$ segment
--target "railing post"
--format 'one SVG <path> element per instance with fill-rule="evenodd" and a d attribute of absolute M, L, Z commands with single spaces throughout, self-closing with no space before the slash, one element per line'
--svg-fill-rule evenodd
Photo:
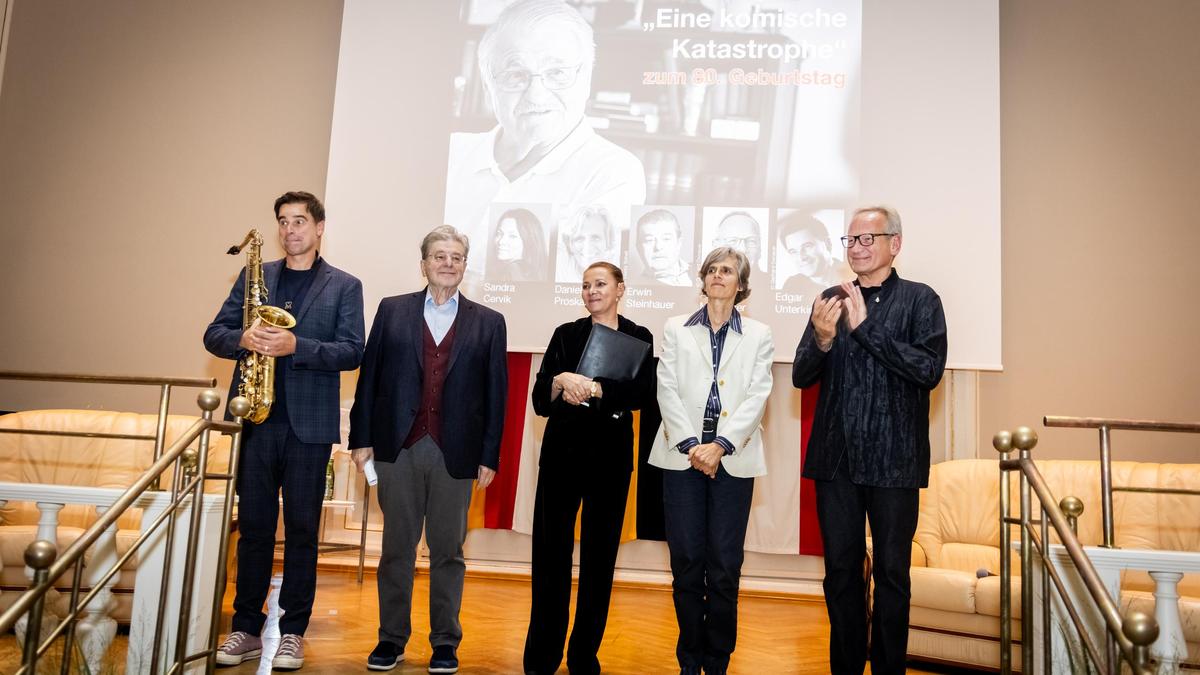
<path fill-rule="evenodd" d="M 1009 473 L 1001 464 L 999 490 L 1000 512 L 1000 581 L 1001 585 L 1000 600 L 1000 633 L 1001 639 L 1000 662 L 1000 672 L 1005 674 L 1012 673 L 1011 653 L 1012 639 L 1011 579 L 1011 530 L 1007 519 L 1010 508 Z M 1012 446 L 1012 436 L 1009 431 L 1003 430 L 996 433 L 993 438 L 993 446 L 1000 454 L 1001 462 L 1008 460 Z"/>
<path fill-rule="evenodd" d="M 1078 519 L 1084 511 L 1084 506 L 1083 501 L 1073 496 L 1066 496 L 1061 499 L 1059 505 L 1061 510 L 1066 517 L 1071 530 L 1072 534 L 1078 537 Z"/>
<path fill-rule="evenodd" d="M 227 578 L 229 539 L 237 476 L 239 471 L 241 445 L 245 424 L 244 418 L 250 411 L 250 400 L 238 395 L 231 400 L 228 407 L 236 422 L 243 425 L 243 430 L 232 435 L 227 472 L 229 478 L 226 482 L 225 499 L 222 514 L 222 523 L 220 545 L 218 558 L 210 627 L 206 672 L 212 672 L 216 666 L 216 655 L 221 613 Z"/>
<path fill-rule="evenodd" d="M 153 453 L 153 461 L 157 461 L 161 457 L 165 444 L 166 433 L 168 418 L 170 395 L 170 384 L 162 384 L 161 388 L 159 408 L 156 424 L 156 430 Z M 161 484 L 157 476 L 149 489 L 155 490 L 159 490 Z"/>
<path fill-rule="evenodd" d="M 198 480 L 192 492 L 190 521 L 181 585 L 180 613 L 177 633 L 175 639 L 175 663 L 170 672 L 181 671 L 185 664 L 188 653 L 188 644 L 190 617 L 193 592 L 196 554 L 198 549 L 201 520 L 203 516 L 203 480 Z M 196 400 L 203 412 L 202 416 L 205 422 L 211 422 L 214 410 L 220 405 L 220 396 L 213 388 L 201 392 Z M 206 429 L 200 436 L 196 470 L 201 479 L 206 472 L 210 430 Z"/>
<path fill-rule="evenodd" d="M 1032 572 L 1033 554 L 1031 524 L 1032 515 L 1030 483 L 1027 474 L 1021 470 L 1019 487 L 1021 531 L 1021 567 L 1022 577 L 1021 592 L 1022 606 L 1021 610 L 1022 624 L 1022 672 L 1028 674 L 1033 672 L 1032 626 L 1033 610 L 1033 595 Z M 1013 445 L 1019 449 L 1019 456 L 1023 470 L 1030 460 L 1030 450 L 1037 445 L 1037 433 L 1027 427 L 1019 427 L 1013 432 L 1012 439 Z"/>
<path fill-rule="evenodd" d="M 1154 670 L 1150 667 L 1149 648 L 1159 636 L 1159 629 L 1157 623 L 1148 615 L 1139 611 L 1130 611 L 1122 621 L 1122 632 L 1134 644 L 1134 659 L 1131 665 L 1134 673 L 1150 673 Z"/>
<path fill-rule="evenodd" d="M 1102 547 L 1109 548 L 1114 548 L 1114 533 L 1111 464 L 1111 431 L 1109 426 L 1103 425 L 1099 428 L 1100 440 L 1101 498 L 1103 538 Z"/>
<path fill-rule="evenodd" d="M 41 639 L 41 627 L 45 597 L 43 593 L 37 597 L 29 610 L 27 627 L 23 649 L 22 662 L 27 673 L 37 673 L 38 649 Z M 54 543 L 44 540 L 38 540 L 31 543 L 25 550 L 24 559 L 26 566 L 34 570 L 32 588 L 45 583 L 48 577 L 48 569 L 57 558 L 57 550 Z"/>

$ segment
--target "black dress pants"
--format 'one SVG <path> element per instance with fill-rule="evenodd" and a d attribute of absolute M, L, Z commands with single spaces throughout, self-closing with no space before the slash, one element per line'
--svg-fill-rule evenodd
<path fill-rule="evenodd" d="M 869 522 L 872 532 L 874 596 L 869 653 L 872 675 L 904 673 L 909 624 L 911 548 L 918 518 L 919 492 L 918 488 L 886 488 L 858 485 L 851 482 L 843 467 L 839 469 L 832 481 L 815 480 L 818 516 L 824 548 L 825 576 L 823 587 L 831 629 L 830 642 L 830 671 L 835 675 L 862 674 L 867 656 L 867 588 L 864 574 L 865 548 L 864 520 Z"/>
<path fill-rule="evenodd" d="M 569 619 L 575 525 L 582 504 L 580 532 L 580 567 L 575 618 L 567 650 L 567 666 L 570 673 L 589 675 L 601 672 L 597 655 L 606 625 L 615 566 L 630 480 L 630 471 L 558 466 L 540 468 L 536 488 L 532 550 L 532 597 L 530 619 L 524 653 L 524 668 L 527 673 L 553 674 L 561 664 Z"/>
<path fill-rule="evenodd" d="M 315 594 L 318 532 L 325 486 L 325 472 L 332 444 L 311 444 L 300 442 L 286 422 L 273 422 L 269 419 L 262 425 L 246 425 L 237 479 L 239 542 L 232 630 L 259 636 L 266 618 L 263 608 L 269 589 L 275 550 L 275 535 L 280 507 L 279 498 L 282 491 L 285 544 L 283 574 L 279 603 L 283 613 L 279 626 L 281 634 L 304 634 L 310 619 Z"/>
<path fill-rule="evenodd" d="M 720 465 L 716 477 L 712 478 L 693 468 L 663 471 L 663 485 L 666 534 L 673 577 L 673 597 L 679 630 L 676 653 L 681 672 L 717 675 L 725 673 L 736 643 L 737 631 L 737 605 L 744 546 L 755 479 L 734 477 Z"/>

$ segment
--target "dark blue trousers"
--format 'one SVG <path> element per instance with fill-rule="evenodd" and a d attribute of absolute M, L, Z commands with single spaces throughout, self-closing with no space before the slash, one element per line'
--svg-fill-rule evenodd
<path fill-rule="evenodd" d="M 663 470 L 665 527 L 673 576 L 673 596 L 679 630 L 676 654 L 682 672 L 698 673 L 700 668 L 711 674 L 725 673 L 736 642 L 738 590 L 754 482 L 752 478 L 740 478 L 729 475 L 721 465 L 714 479 L 692 468 L 683 471 Z"/>
<path fill-rule="evenodd" d="M 318 532 L 325 486 L 325 470 L 331 451 L 331 444 L 307 444 L 298 440 L 287 423 L 272 422 L 269 418 L 263 425 L 246 425 L 236 486 L 239 498 L 238 515 L 239 540 L 234 611 L 232 629 L 260 636 L 266 617 L 263 608 L 269 589 L 275 549 L 275 535 L 280 508 L 279 497 L 282 491 L 284 527 L 284 568 L 279 603 L 284 613 L 280 620 L 280 634 L 304 634 L 310 618 L 315 594 Z"/>
<path fill-rule="evenodd" d="M 874 595 L 869 653 L 872 675 L 904 674 L 909 623 L 911 547 L 918 519 L 919 493 L 918 488 L 883 488 L 852 484 L 843 466 L 831 481 L 815 480 L 818 516 L 824 548 L 825 574 L 823 585 L 830 625 L 830 672 L 836 675 L 861 675 L 868 655 L 867 588 L 864 572 L 865 548 L 865 521 L 869 521 L 872 535 Z"/>

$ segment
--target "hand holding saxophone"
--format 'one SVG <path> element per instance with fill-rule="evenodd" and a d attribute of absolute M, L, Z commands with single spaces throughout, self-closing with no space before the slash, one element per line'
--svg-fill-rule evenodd
<path fill-rule="evenodd" d="M 277 358 L 293 354 L 296 350 L 296 341 L 294 333 L 289 330 L 268 325 L 263 325 L 259 319 L 255 319 L 251 326 L 244 331 L 238 345 L 246 350 Z"/>

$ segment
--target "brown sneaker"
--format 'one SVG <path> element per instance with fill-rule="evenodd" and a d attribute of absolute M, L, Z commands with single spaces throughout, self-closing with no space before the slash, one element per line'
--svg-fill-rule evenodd
<path fill-rule="evenodd" d="M 272 670 L 299 670 L 304 664 L 304 654 L 302 636 L 295 634 L 283 634 L 280 643 L 272 662 Z"/>
<path fill-rule="evenodd" d="M 223 666 L 237 665 L 247 660 L 260 658 L 262 649 L 262 642 L 260 638 L 241 631 L 230 633 L 217 651 L 216 658 L 216 664 Z"/>

